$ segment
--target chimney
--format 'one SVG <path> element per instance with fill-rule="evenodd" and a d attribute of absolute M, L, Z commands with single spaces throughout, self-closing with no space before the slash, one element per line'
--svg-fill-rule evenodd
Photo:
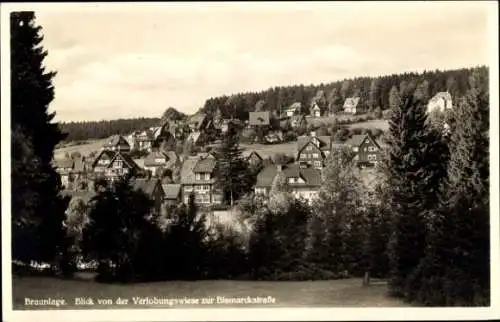
<path fill-rule="evenodd" d="M 282 172 L 282 164 L 277 164 L 277 172 Z"/>

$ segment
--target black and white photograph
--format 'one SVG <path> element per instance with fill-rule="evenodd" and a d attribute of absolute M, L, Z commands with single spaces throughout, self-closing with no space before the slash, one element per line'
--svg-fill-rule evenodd
<path fill-rule="evenodd" d="M 1 3 L 2 148 L 2 301 L 5 321 L 118 321 L 317 320 L 500 319 L 498 167 L 498 3 L 494 1 L 402 1 L 324 2 L 9 3 Z"/>

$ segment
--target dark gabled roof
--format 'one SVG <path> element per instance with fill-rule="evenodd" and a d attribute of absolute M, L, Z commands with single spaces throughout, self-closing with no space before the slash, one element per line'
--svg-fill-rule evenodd
<path fill-rule="evenodd" d="M 255 151 L 252 151 L 247 157 L 246 159 L 249 160 L 252 156 L 256 156 L 257 157 L 261 160 L 263 160 L 262 156 Z"/>
<path fill-rule="evenodd" d="M 107 139 L 104 144 L 104 147 L 114 147 L 120 144 L 123 144 L 129 146 L 128 142 L 120 135 L 113 135 Z"/>
<path fill-rule="evenodd" d="M 343 106 L 345 110 L 345 108 L 349 108 L 356 107 L 358 105 L 360 98 L 358 97 L 348 97 L 350 98 L 346 98 Z"/>
<path fill-rule="evenodd" d="M 154 152 L 149 153 L 144 160 L 144 165 L 147 166 L 159 166 L 166 165 L 167 161 L 168 161 L 168 157 L 165 153 L 156 151 L 152 151 Z M 158 162 L 156 160 L 158 159 L 163 159 L 166 161 L 162 162 Z"/>
<path fill-rule="evenodd" d="M 207 154 L 200 154 L 196 156 L 191 156 L 185 159 L 182 165 L 181 170 L 181 184 L 210 183 L 216 182 L 212 177 L 209 181 L 201 180 L 196 180 L 195 171 L 195 167 L 197 167 L 200 160 L 212 160 L 202 163 L 197 170 L 202 170 L 212 167 L 211 162 L 213 162 L 215 167 L 215 159 L 211 154 L 205 153 Z M 203 172 L 199 171 L 197 172 Z"/>
<path fill-rule="evenodd" d="M 267 111 L 263 111 L 265 112 L 250 112 L 249 115 L 249 124 L 252 125 L 269 125 L 270 123 L 270 113 Z"/>
<path fill-rule="evenodd" d="M 105 150 L 101 150 L 101 151 L 97 157 L 96 157 L 92 163 L 92 167 L 96 167 L 95 166 L 99 160 L 100 160 L 102 156 L 106 156 L 107 157 L 111 160 L 113 159 L 117 152 L 104 149 Z"/>
<path fill-rule="evenodd" d="M 179 196 L 181 189 L 181 185 L 179 184 L 162 184 L 162 186 L 165 196 L 166 199 L 177 199 Z"/>
<path fill-rule="evenodd" d="M 297 178 L 299 177 L 303 179 L 306 183 L 287 183 L 291 186 L 314 186 L 319 187 L 321 184 L 321 175 L 320 171 L 313 168 L 302 168 L 296 164 L 293 163 L 282 166 L 282 172 L 287 180 L 293 177 Z M 261 171 L 257 176 L 257 180 L 256 187 L 271 187 L 273 182 L 275 178 L 278 173 L 278 165 L 272 164 L 265 167 Z"/>
<path fill-rule="evenodd" d="M 130 168 L 135 170 L 139 170 L 140 168 L 130 155 L 126 153 L 116 152 L 116 153 L 109 163 L 108 167 L 111 167 L 112 164 L 117 157 L 120 156 Z"/>
<path fill-rule="evenodd" d="M 266 166 L 261 170 L 257 176 L 256 185 L 254 186 L 259 187 L 270 187 L 272 184 L 277 172 L 277 167 L 275 164 L 271 164 Z"/>
<path fill-rule="evenodd" d="M 211 173 L 215 167 L 216 161 L 215 159 L 211 158 L 206 158 L 204 159 L 199 159 L 193 170 L 194 173 Z"/>
<path fill-rule="evenodd" d="M 141 190 L 145 193 L 150 196 L 154 193 L 155 188 L 159 185 L 161 186 L 159 181 L 160 180 L 156 179 L 136 178 L 131 181 L 132 188 L 135 190 Z"/>
<path fill-rule="evenodd" d="M 329 149 L 331 144 L 331 137 L 329 136 L 316 136 L 320 144 L 318 147 L 321 150 Z M 303 136 L 298 138 L 297 143 L 297 152 L 300 153 L 306 145 L 310 142 L 312 142 L 313 137 L 309 136 Z"/>
<path fill-rule="evenodd" d="M 345 141 L 346 146 L 347 145 L 354 146 L 359 146 L 368 135 L 366 134 L 363 134 L 359 135 L 353 135 L 352 137 Z"/>

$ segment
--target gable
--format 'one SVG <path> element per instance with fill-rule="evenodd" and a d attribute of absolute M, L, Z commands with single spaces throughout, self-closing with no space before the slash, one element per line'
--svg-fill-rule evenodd
<path fill-rule="evenodd" d="M 303 152 L 312 153 L 320 153 L 320 150 L 316 144 L 313 143 L 315 142 L 310 141 L 309 142 L 305 144 L 299 152 L 299 154 Z M 308 149 L 309 145 L 311 147 L 312 147 L 309 151 Z"/>

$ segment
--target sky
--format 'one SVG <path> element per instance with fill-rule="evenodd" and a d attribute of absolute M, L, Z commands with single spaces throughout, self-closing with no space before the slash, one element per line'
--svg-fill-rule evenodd
<path fill-rule="evenodd" d="M 483 65 L 490 63 L 488 12 L 497 8 L 490 3 L 451 2 L 435 3 L 431 2 L 349 3 L 332 2 L 312 3 L 254 3 L 249 4 L 237 3 L 191 3 L 135 5 L 131 3 L 90 5 L 83 7 L 61 4 L 36 10 L 37 24 L 41 25 L 44 37 L 43 46 L 49 52 L 44 64 L 48 69 L 58 71 L 54 81 L 56 96 L 49 109 L 56 112 L 56 121 L 75 121 L 143 117 L 159 117 L 170 106 L 189 114 L 199 109 L 207 98 L 241 92 L 264 90 L 272 86 L 325 83 L 351 77 L 380 75 L 428 69 L 450 69 Z"/>

